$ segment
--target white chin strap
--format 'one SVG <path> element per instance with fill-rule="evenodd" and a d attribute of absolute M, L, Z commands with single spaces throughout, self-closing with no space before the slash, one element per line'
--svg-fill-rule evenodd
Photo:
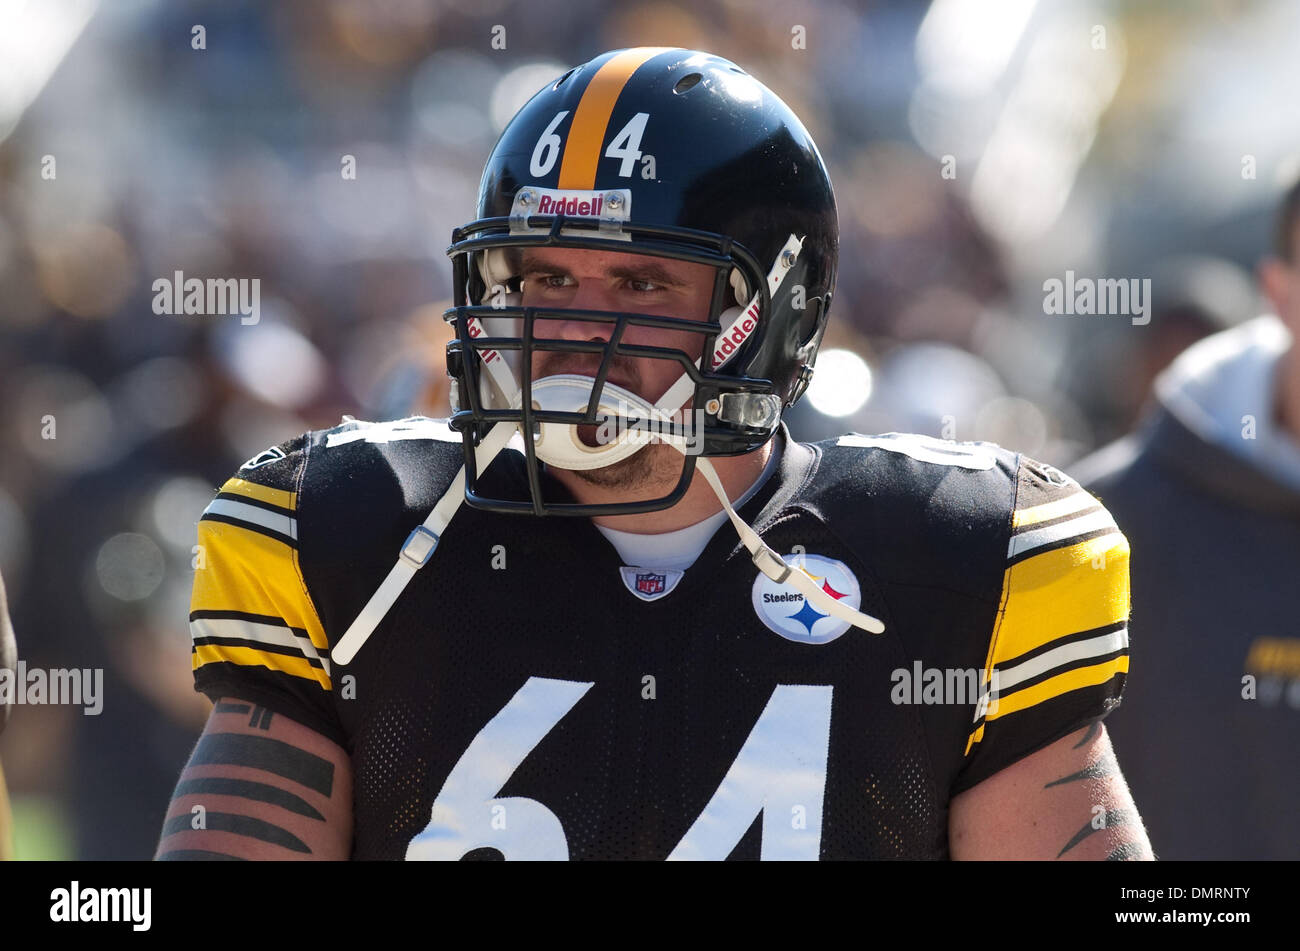
<path fill-rule="evenodd" d="M 588 445 L 580 439 L 578 426 L 565 423 L 538 422 L 539 431 L 534 441 L 536 455 L 549 465 L 568 470 L 586 470 L 606 467 L 627 459 L 645 446 L 648 441 L 646 430 L 629 429 L 620 424 L 623 419 L 630 418 L 644 422 L 670 421 L 667 414 L 626 389 L 607 383 L 603 388 L 597 414 L 606 420 L 597 425 L 596 446 Z M 535 382 L 532 387 L 534 408 L 546 411 L 586 412 L 595 380 L 586 376 L 567 374 L 547 377 Z M 667 442 L 681 441 L 669 435 L 656 435 L 656 439 Z M 520 403 L 517 395 L 514 402 L 517 409 Z"/>
<path fill-rule="evenodd" d="M 400 551 L 398 560 L 331 652 L 331 662 L 345 665 L 349 663 L 393 605 L 419 569 L 429 561 L 447 525 L 464 502 L 466 468 L 462 467 L 447 490 L 435 505 L 424 522 L 409 534 Z M 516 426 L 497 423 L 481 441 L 475 452 L 477 470 L 483 473 L 517 430 Z"/>
<path fill-rule="evenodd" d="M 754 563 L 764 575 L 779 584 L 787 584 L 796 589 L 805 599 L 823 612 L 873 634 L 883 633 L 886 627 L 880 620 L 856 610 L 829 595 L 805 572 L 787 565 L 778 553 L 764 542 L 760 536 L 736 513 L 713 466 L 706 456 L 696 459 L 696 467 L 704 476 L 724 508 L 742 543 L 750 553 Z"/>
<path fill-rule="evenodd" d="M 445 528 L 464 501 L 465 471 L 463 467 L 423 523 L 409 534 L 392 569 L 333 649 L 330 658 L 333 664 L 348 665 L 417 572 L 429 561 Z M 788 565 L 735 511 L 709 458 L 701 456 L 696 462 L 759 570 L 774 582 L 792 586 L 820 611 L 871 633 L 883 633 L 884 623 L 831 597 L 805 573 Z M 556 468 L 582 470 L 606 467 L 634 455 L 648 443 L 643 432 L 620 427 L 612 439 L 596 436 L 601 445 L 589 446 L 581 441 L 575 425 L 541 422 L 534 443 L 537 457 Z M 606 382 L 596 414 L 616 422 L 630 415 L 643 421 L 666 420 L 689 400 L 695 390 L 690 376 L 684 373 L 654 405 L 626 390 Z M 563 374 L 536 380 L 531 387 L 535 407 L 543 411 L 586 412 L 595 379 L 581 375 Z M 734 350 L 716 351 L 709 363 L 718 370 L 740 346 L 746 314 L 757 314 L 759 297 L 756 293 L 747 307 L 727 310 L 719 341 L 734 340 Z M 479 354 L 489 375 L 511 406 L 517 409 L 523 404 L 514 376 L 499 352 L 488 350 Z M 498 422 L 475 449 L 476 470 L 483 473 L 520 427 Z M 773 295 L 796 260 L 803 241 L 792 234 L 768 275 L 769 294 Z M 684 438 L 657 432 L 654 438 L 686 453 Z M 471 318 L 472 327 L 482 334 L 482 327 Z"/>
<path fill-rule="evenodd" d="M 464 501 L 465 471 L 463 467 L 422 525 L 413 530 L 403 545 L 397 562 L 331 652 L 331 663 L 345 665 L 350 662 L 393 605 L 419 569 L 428 563 L 446 526 Z M 880 620 L 856 610 L 830 596 L 805 573 L 790 566 L 736 513 L 714 468 L 707 457 L 698 457 L 696 466 L 713 490 L 757 568 L 774 582 L 792 586 L 819 610 L 873 634 L 882 633 L 886 628 Z M 484 471 L 517 430 L 517 426 L 497 423 L 475 450 L 478 471 Z"/>

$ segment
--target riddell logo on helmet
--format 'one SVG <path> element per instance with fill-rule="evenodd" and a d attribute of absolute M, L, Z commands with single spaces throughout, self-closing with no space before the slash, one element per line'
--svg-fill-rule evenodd
<path fill-rule="evenodd" d="M 543 194 L 539 197 L 537 210 L 538 214 L 596 217 L 600 215 L 603 202 L 603 194 L 581 193 L 584 197 Z"/>
<path fill-rule="evenodd" d="M 712 358 L 712 368 L 717 368 L 734 354 L 748 338 L 757 326 L 758 303 L 756 299 L 736 320 L 730 327 L 724 329 Z"/>

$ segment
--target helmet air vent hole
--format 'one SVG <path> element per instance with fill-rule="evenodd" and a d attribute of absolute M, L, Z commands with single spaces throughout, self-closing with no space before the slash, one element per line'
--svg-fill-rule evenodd
<path fill-rule="evenodd" d="M 696 85 L 703 78 L 700 73 L 696 72 L 685 75 L 678 81 L 674 87 L 674 93 L 681 94 L 687 91 Z"/>
<path fill-rule="evenodd" d="M 576 71 L 576 67 L 564 73 L 554 84 L 552 88 L 557 89 L 566 82 L 569 77 Z"/>

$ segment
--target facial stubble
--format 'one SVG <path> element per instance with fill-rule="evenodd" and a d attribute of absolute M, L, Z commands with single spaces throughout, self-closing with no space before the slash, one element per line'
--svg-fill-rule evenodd
<path fill-rule="evenodd" d="M 582 470 L 570 470 L 576 477 L 590 485 L 613 490 L 630 491 L 675 483 L 680 476 L 680 468 L 675 464 L 682 454 L 671 446 L 660 443 L 652 443 L 642 448 L 628 458 L 614 464 L 596 469 Z"/>

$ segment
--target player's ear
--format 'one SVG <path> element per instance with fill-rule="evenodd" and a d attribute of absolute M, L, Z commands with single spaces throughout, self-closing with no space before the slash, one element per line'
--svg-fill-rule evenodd
<path fill-rule="evenodd" d="M 1291 304 L 1293 267 L 1275 255 L 1268 255 L 1259 262 L 1256 269 L 1256 275 L 1259 287 L 1272 306 L 1274 313 L 1283 316 L 1287 313 Z"/>

